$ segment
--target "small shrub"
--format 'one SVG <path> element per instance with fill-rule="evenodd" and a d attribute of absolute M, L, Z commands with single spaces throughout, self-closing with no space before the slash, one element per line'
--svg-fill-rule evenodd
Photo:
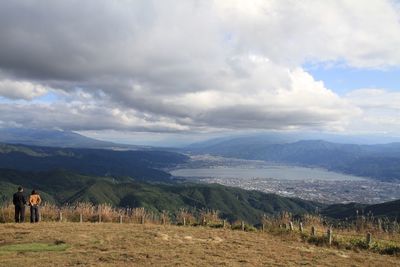
<path fill-rule="evenodd" d="M 392 244 L 380 250 L 381 255 L 382 254 L 395 255 L 400 255 L 400 246 L 398 245 L 394 245 Z"/>
<path fill-rule="evenodd" d="M 218 224 L 221 220 L 221 218 L 219 216 L 219 211 L 213 210 L 204 209 L 200 211 L 200 217 L 199 219 L 200 223 L 203 223 L 203 219 L 205 221 L 207 225 Z"/>
<path fill-rule="evenodd" d="M 258 229 L 253 226 L 248 224 L 244 224 L 244 231 L 252 232 L 256 232 L 257 230 Z M 234 230 L 242 230 L 242 226 L 241 222 L 239 223 L 235 222 L 237 223 L 232 224 L 231 229 Z"/>
<path fill-rule="evenodd" d="M 354 247 L 361 249 L 368 249 L 369 247 L 369 246 L 365 240 L 359 239 L 351 239 L 350 242 L 350 244 Z"/>
<path fill-rule="evenodd" d="M 192 225 L 197 223 L 195 216 L 187 209 L 183 208 L 176 213 L 176 217 L 177 225 L 181 225 L 185 224 L 183 223 L 185 220 L 186 225 Z"/>
<path fill-rule="evenodd" d="M 307 242 L 318 246 L 322 246 L 326 244 L 327 242 L 326 243 L 326 238 L 322 236 L 310 236 L 307 240 Z"/>
<path fill-rule="evenodd" d="M 223 223 L 215 223 L 208 225 L 209 227 L 214 228 L 223 228 L 223 226 L 224 228 Z"/>

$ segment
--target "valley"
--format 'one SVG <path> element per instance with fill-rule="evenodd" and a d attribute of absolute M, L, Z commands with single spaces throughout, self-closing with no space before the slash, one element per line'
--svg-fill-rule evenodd
<path fill-rule="evenodd" d="M 186 164 L 179 165 L 177 169 L 171 170 L 172 175 L 180 178 L 184 177 L 191 181 L 197 181 L 209 183 L 216 183 L 228 186 L 238 187 L 249 190 L 256 190 L 269 193 L 275 193 L 287 197 L 298 197 L 304 199 L 330 204 L 335 203 L 346 203 L 353 202 L 369 204 L 379 203 L 394 200 L 400 198 L 400 183 L 382 181 L 356 176 L 329 171 L 319 168 L 300 167 L 296 166 L 279 164 L 257 160 L 248 160 L 227 158 L 207 155 L 194 155 Z"/>

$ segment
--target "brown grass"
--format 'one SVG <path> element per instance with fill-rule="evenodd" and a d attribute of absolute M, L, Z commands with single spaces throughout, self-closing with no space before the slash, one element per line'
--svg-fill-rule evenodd
<path fill-rule="evenodd" d="M 365 250 L 358 251 L 325 247 L 318 247 L 301 241 L 298 235 L 291 233 L 274 234 L 258 232 L 233 231 L 225 229 L 215 229 L 207 227 L 191 227 L 167 226 L 151 224 L 85 223 L 62 223 L 50 222 L 35 224 L 0 224 L 0 266 L 101 266 L 142 266 L 146 265 L 167 266 L 296 266 L 304 265 L 309 266 L 400 266 L 399 257 L 382 255 Z M 66 251 L 18 252 L 19 251 L 1 252 L 1 246 L 25 243 L 64 244 L 69 247 Z"/>

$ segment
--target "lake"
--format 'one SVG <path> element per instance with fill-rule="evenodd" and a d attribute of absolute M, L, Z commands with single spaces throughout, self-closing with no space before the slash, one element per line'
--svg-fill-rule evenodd
<path fill-rule="evenodd" d="M 240 166 L 220 166 L 209 168 L 184 168 L 171 171 L 171 175 L 178 177 L 218 178 L 270 178 L 282 180 L 313 180 L 336 181 L 347 181 L 366 180 L 367 178 L 360 177 L 339 173 L 333 172 L 318 168 L 313 168 L 279 165 L 273 165 L 262 167 L 252 168 Z"/>

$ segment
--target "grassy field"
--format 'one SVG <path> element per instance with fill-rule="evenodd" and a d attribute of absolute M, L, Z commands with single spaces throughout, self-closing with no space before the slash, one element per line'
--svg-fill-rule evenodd
<path fill-rule="evenodd" d="M 400 266 L 400 256 L 382 255 L 364 250 L 357 251 L 315 246 L 300 241 L 299 237 L 288 235 L 274 235 L 258 232 L 247 232 L 199 227 L 166 226 L 147 224 L 85 223 L 42 223 L 33 225 L 26 223 L 24 224 L 0 224 L 0 266 L 123 266 L 142 266 L 147 265 L 170 266 L 207 266 L 211 265 L 234 266 L 385 266 Z"/>

